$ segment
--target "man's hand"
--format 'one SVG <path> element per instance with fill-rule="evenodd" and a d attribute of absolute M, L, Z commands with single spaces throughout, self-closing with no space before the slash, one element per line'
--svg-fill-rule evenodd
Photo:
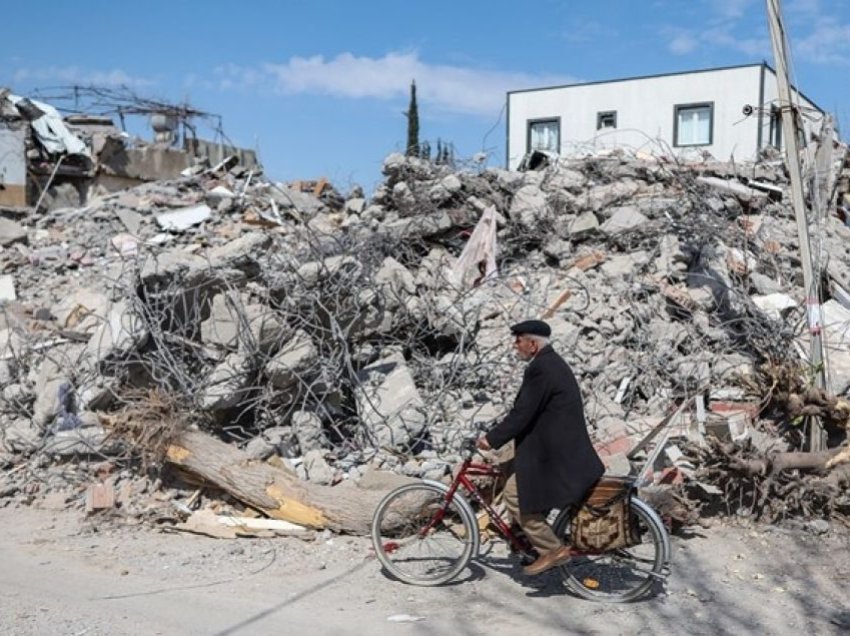
<path fill-rule="evenodd" d="M 476 445 L 478 449 L 487 451 L 492 450 L 492 448 L 485 435 L 483 435 L 477 439 Z"/>

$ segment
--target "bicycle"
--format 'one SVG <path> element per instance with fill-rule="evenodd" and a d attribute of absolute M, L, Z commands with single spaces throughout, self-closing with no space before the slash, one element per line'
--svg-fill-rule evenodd
<path fill-rule="evenodd" d="M 533 549 L 524 537 L 517 536 L 470 478 L 475 477 L 497 478 L 501 473 L 497 466 L 472 461 L 475 452 L 474 439 L 464 444 L 464 460 L 450 484 L 427 480 L 401 486 L 388 493 L 378 505 L 372 519 L 371 536 L 376 555 L 385 570 L 397 580 L 412 585 L 433 586 L 445 583 L 457 577 L 480 552 L 480 529 L 470 501 L 459 490 L 463 488 L 471 500 L 482 508 L 499 535 L 521 556 L 533 558 Z M 656 511 L 635 496 L 633 484 L 629 510 L 641 541 L 636 545 L 610 551 L 572 551 L 573 557 L 559 568 L 568 589 L 584 599 L 612 602 L 627 602 L 641 598 L 666 579 L 671 550 L 668 534 Z M 559 512 L 552 525 L 554 531 L 567 545 L 573 509 L 565 508 Z"/>

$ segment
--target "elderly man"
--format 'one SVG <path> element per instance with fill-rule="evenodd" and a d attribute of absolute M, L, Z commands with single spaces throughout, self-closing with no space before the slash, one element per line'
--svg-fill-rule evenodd
<path fill-rule="evenodd" d="M 514 474 L 508 479 L 504 491 L 504 499 L 509 512 L 526 534 L 541 556 L 523 569 L 527 575 L 537 575 L 570 559 L 570 549 L 554 533 L 545 520 L 549 510 L 579 503 L 587 492 L 604 472 L 604 467 L 591 442 L 586 426 L 580 389 L 570 367 L 548 344 L 551 329 L 547 323 L 537 320 L 527 320 L 511 327 L 518 358 L 528 362 L 521 387 L 511 410 L 505 419 L 478 440 L 478 447 L 483 450 L 500 447 L 511 440 L 515 441 Z"/>

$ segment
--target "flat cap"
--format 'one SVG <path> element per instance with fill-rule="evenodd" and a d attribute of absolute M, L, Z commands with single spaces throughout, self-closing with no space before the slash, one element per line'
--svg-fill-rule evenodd
<path fill-rule="evenodd" d="M 539 320 L 526 320 L 510 327 L 511 333 L 515 335 L 534 335 L 548 338 L 551 334 L 551 328 L 546 322 Z"/>

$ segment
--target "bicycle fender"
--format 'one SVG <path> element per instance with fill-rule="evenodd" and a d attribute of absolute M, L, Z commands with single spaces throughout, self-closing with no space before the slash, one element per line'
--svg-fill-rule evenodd
<path fill-rule="evenodd" d="M 473 558 L 478 556 L 480 545 L 480 532 L 477 521 L 477 517 L 468 501 L 461 492 L 457 491 L 453 497 L 468 516 L 473 530 L 472 535 L 473 548 L 472 552 Z M 435 487 L 447 493 L 449 489 L 444 483 L 433 480 L 423 479 L 422 482 Z"/>

